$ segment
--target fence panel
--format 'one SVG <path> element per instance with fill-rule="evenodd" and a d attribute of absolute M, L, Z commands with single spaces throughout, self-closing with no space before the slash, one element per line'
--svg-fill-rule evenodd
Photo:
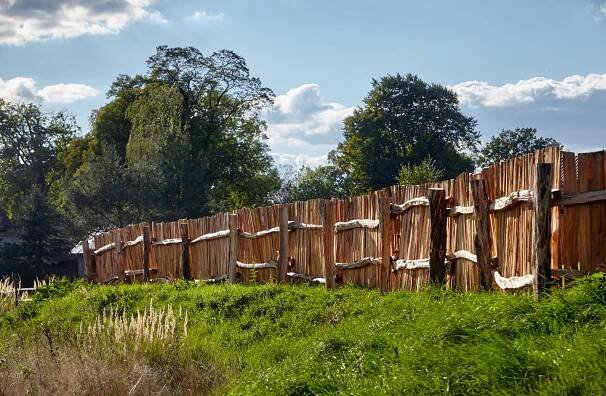
<path fill-rule="evenodd" d="M 416 186 L 394 186 L 384 190 L 334 202 L 335 230 L 322 231 L 322 199 L 288 204 L 288 276 L 289 280 L 322 278 L 324 273 L 324 241 L 333 241 L 337 279 L 342 282 L 373 288 L 385 287 L 381 276 L 382 254 L 390 253 L 392 270 L 386 278 L 389 290 L 416 290 L 428 284 L 429 272 L 428 268 L 430 223 L 428 202 L 429 188 L 443 188 L 446 192 L 448 208 L 446 251 L 448 271 L 446 279 L 447 286 L 462 291 L 478 289 L 479 275 L 474 243 L 476 230 L 471 181 L 482 179 L 491 207 L 489 218 L 491 256 L 497 259 L 497 273 L 502 277 L 527 277 L 533 269 L 533 191 L 537 164 L 542 162 L 553 163 L 552 189 L 560 189 L 561 199 L 555 194 L 552 200 L 552 268 L 588 272 L 605 269 L 606 253 L 606 152 L 575 154 L 561 151 L 557 146 L 495 164 L 478 174 L 462 174 L 452 180 Z M 280 247 L 280 205 L 267 207 L 239 209 L 236 213 L 237 235 L 229 236 L 229 215 L 225 213 L 186 221 L 189 240 L 189 272 L 195 279 L 224 279 L 228 271 L 230 238 L 236 237 L 237 280 L 244 282 L 277 280 L 278 254 Z M 104 282 L 115 277 L 123 278 L 126 271 L 141 271 L 143 267 L 142 223 L 95 235 L 96 281 Z M 173 279 L 183 276 L 181 235 L 178 222 L 151 224 L 150 268 L 152 276 Z M 379 197 L 388 197 L 391 207 L 387 229 L 382 228 L 380 218 Z M 387 237 L 389 246 L 383 249 L 382 233 Z"/>

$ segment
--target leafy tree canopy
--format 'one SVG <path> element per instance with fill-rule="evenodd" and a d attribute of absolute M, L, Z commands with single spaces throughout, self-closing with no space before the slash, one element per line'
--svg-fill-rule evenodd
<path fill-rule="evenodd" d="M 514 130 L 508 129 L 504 129 L 498 134 L 492 137 L 488 143 L 481 149 L 478 164 L 483 167 L 489 166 L 497 162 L 528 153 L 553 145 L 560 145 L 555 139 L 536 136 L 538 131 L 534 128 L 515 128 Z"/>
<path fill-rule="evenodd" d="M 111 221 L 117 226 L 130 219 L 147 220 L 153 213 L 156 220 L 203 216 L 212 212 L 267 203 L 268 194 L 279 187 L 279 178 L 274 170 L 264 139 L 265 124 L 259 113 L 273 103 L 274 94 L 255 77 L 251 76 L 244 59 L 232 51 L 224 50 L 206 56 L 194 47 L 176 48 L 161 46 L 147 61 L 148 70 L 144 75 L 119 75 L 108 92 L 109 103 L 94 112 L 91 118 L 91 134 L 87 141 L 77 143 L 63 156 L 68 164 L 80 164 L 75 172 L 71 172 L 68 191 L 75 202 L 93 204 L 96 196 L 108 188 L 107 169 L 113 169 L 115 181 L 128 182 L 137 189 L 147 185 L 147 193 L 155 199 L 140 199 L 141 190 L 115 187 L 106 205 L 101 205 L 111 218 L 102 219 L 92 205 L 87 224 Z M 104 160 L 95 158 L 111 152 L 111 158 Z M 77 156 L 78 147 L 84 152 Z"/>
<path fill-rule="evenodd" d="M 69 140 L 76 134 L 77 128 L 73 119 L 62 113 L 48 114 L 42 111 L 40 105 L 31 103 L 13 103 L 0 99 L 0 205 L 9 218 L 13 219 L 19 215 L 19 209 L 25 197 L 29 195 L 30 191 L 35 187 L 45 196 L 53 180 L 57 175 L 54 169 L 57 164 L 57 152 L 67 145 Z"/>
<path fill-rule="evenodd" d="M 427 157 L 433 158 L 438 169 L 444 171 L 444 177 L 452 177 L 463 171 L 473 170 L 473 162 L 468 154 L 474 151 L 479 137 L 474 118 L 465 116 L 461 113 L 456 93 L 440 85 L 427 83 L 416 76 L 409 74 L 405 75 L 395 74 L 372 81 L 372 88 L 364 100 L 364 105 L 354 111 L 353 115 L 344 120 L 344 140 L 330 156 L 331 160 L 338 166 L 351 175 L 354 186 L 354 193 L 377 189 L 395 184 L 401 167 L 405 164 L 413 166 L 419 164 Z"/>

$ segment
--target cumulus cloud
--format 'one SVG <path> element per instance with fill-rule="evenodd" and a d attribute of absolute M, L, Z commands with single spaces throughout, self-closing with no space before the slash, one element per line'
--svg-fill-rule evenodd
<path fill-rule="evenodd" d="M 474 107 L 480 106 L 491 107 L 502 107 L 535 102 L 540 99 L 574 99 L 587 96 L 598 91 L 606 91 L 606 73 L 604 74 L 589 74 L 585 76 L 575 75 L 567 77 L 562 80 L 555 80 L 543 77 L 538 77 L 498 86 L 491 85 L 484 81 L 467 81 L 449 87 L 458 94 L 461 104 Z"/>
<path fill-rule="evenodd" d="M 327 162 L 327 155 L 314 156 L 303 154 L 289 154 L 271 153 L 275 163 L 279 165 L 290 165 L 297 169 L 307 166 L 313 168 L 315 168 L 321 165 L 325 165 Z"/>
<path fill-rule="evenodd" d="M 225 16 L 224 13 L 213 14 L 206 11 L 195 11 L 192 15 L 186 18 L 186 19 L 191 21 L 206 22 L 217 22 L 223 20 Z"/>
<path fill-rule="evenodd" d="M 327 102 L 320 96 L 320 88 L 318 84 L 305 84 L 290 90 L 285 94 L 277 96 L 273 108 L 264 116 L 268 123 L 267 133 L 270 144 L 282 143 L 295 146 L 336 144 L 340 139 L 343 119 L 353 113 L 353 107 L 348 107 L 339 103 Z"/>
<path fill-rule="evenodd" d="M 12 101 L 38 102 L 51 103 L 70 103 L 87 98 L 97 96 L 97 91 L 93 88 L 83 84 L 64 84 L 48 85 L 38 90 L 35 80 L 31 78 L 18 77 L 4 81 L 0 78 L 0 98 L 6 99 Z"/>
<path fill-rule="evenodd" d="M 164 17 L 157 11 L 149 10 L 155 0 L 50 0 L 46 1 L 34 0 L 0 0 L 0 44 L 22 45 L 28 42 L 49 39 L 60 39 L 71 38 L 86 34 L 98 34 L 117 33 L 131 22 L 139 20 L 148 20 L 158 22 L 165 22 Z"/>

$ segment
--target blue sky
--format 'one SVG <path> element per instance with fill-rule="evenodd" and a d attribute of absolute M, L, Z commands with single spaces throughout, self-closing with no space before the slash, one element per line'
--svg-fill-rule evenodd
<path fill-rule="evenodd" d="M 580 151 L 606 148 L 606 0 L 478 1 L 368 1 L 262 0 L 254 1 L 116 0 L 0 0 L 0 97 L 40 101 L 49 109 L 66 109 L 76 115 L 83 132 L 87 132 L 90 111 L 106 103 L 105 93 L 116 75 L 145 72 L 145 62 L 157 45 L 194 46 L 207 53 L 226 47 L 245 57 L 253 75 L 257 76 L 278 95 L 274 108 L 267 112 L 269 143 L 277 161 L 298 165 L 322 163 L 326 155 L 341 139 L 341 121 L 360 103 L 370 87 L 370 80 L 389 73 L 414 73 L 427 81 L 448 85 L 459 94 L 464 113 L 477 117 L 484 140 L 504 128 L 531 126 L 538 128 L 541 135 L 555 137 L 571 150 Z"/>

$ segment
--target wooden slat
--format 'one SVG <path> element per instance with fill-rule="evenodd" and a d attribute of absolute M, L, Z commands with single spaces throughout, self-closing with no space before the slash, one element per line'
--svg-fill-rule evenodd
<path fill-rule="evenodd" d="M 230 231 L 229 229 L 227 230 L 222 230 L 215 232 L 202 235 L 198 237 L 197 237 L 190 242 L 190 244 L 193 244 L 204 241 L 208 241 L 221 238 L 225 238 L 230 236 Z"/>
<path fill-rule="evenodd" d="M 277 261 L 271 261 L 263 263 L 244 263 L 237 261 L 236 262 L 236 266 L 239 268 L 252 270 L 250 269 L 277 269 L 279 265 Z"/>
<path fill-rule="evenodd" d="M 536 180 L 534 212 L 533 248 L 535 257 L 533 272 L 533 288 L 535 300 L 538 300 L 541 294 L 549 287 L 551 278 L 551 225 L 550 200 L 552 169 L 552 164 L 546 163 L 538 163 L 536 170 Z"/>
<path fill-rule="evenodd" d="M 474 205 L 474 211 L 476 215 L 475 224 L 475 232 L 474 245 L 480 272 L 480 284 L 483 289 L 487 291 L 491 291 L 493 282 L 492 275 L 492 269 L 490 259 L 491 255 L 490 252 L 489 225 L 488 198 L 484 186 L 484 180 L 475 180 L 471 183 Z"/>
<path fill-rule="evenodd" d="M 446 195 L 444 189 L 431 188 L 429 194 L 431 226 L 430 239 L 430 280 L 432 284 L 443 286 L 445 279 L 445 264 L 447 234 L 446 233 Z"/>
<path fill-rule="evenodd" d="M 590 270 L 594 271 L 598 269 L 600 265 L 606 264 L 606 207 L 604 201 L 594 201 L 588 204 L 590 212 L 590 245 L 591 253 Z M 604 191 L 605 185 L 605 158 L 604 151 L 592 153 L 591 158 L 591 170 L 590 172 L 592 176 L 589 183 L 589 187 L 592 192 L 597 192 Z"/>
<path fill-rule="evenodd" d="M 348 230 L 356 228 L 365 228 L 374 229 L 379 227 L 379 220 L 361 219 L 355 219 L 350 221 L 342 222 L 338 222 L 334 224 L 335 232 L 339 232 Z"/>
<path fill-rule="evenodd" d="M 574 230 L 577 234 L 578 254 L 578 270 L 589 272 L 592 270 L 591 235 L 591 209 L 589 205 L 582 205 L 577 207 L 578 214 L 577 223 Z M 578 192 L 587 192 L 591 190 L 591 185 L 592 173 L 591 171 L 593 159 L 591 153 L 580 153 L 577 158 L 578 160 Z"/>
<path fill-rule="evenodd" d="M 184 279 L 189 280 L 191 279 L 190 256 L 189 247 L 190 242 L 189 237 L 188 222 L 180 222 L 179 225 L 180 237 L 182 245 L 181 252 L 181 272 Z"/>
<path fill-rule="evenodd" d="M 150 229 L 149 225 L 143 225 L 143 243 L 142 247 L 143 253 L 143 270 L 144 282 L 148 282 L 149 280 L 150 257 L 151 249 L 150 233 Z"/>
<path fill-rule="evenodd" d="M 390 209 L 391 213 L 395 215 L 402 214 L 414 207 L 421 206 L 429 206 L 429 202 L 428 198 L 424 197 L 414 198 L 409 200 L 402 204 L 391 204 Z"/>
<path fill-rule="evenodd" d="M 380 273 L 381 277 L 380 282 L 380 287 L 383 294 L 389 290 L 389 278 L 391 271 L 391 238 L 390 207 L 390 199 L 388 190 L 383 190 L 378 200 L 379 208 L 379 224 L 381 236 L 381 269 Z"/>
<path fill-rule="evenodd" d="M 606 190 L 600 188 L 600 190 L 584 192 L 585 193 L 574 193 L 562 194 L 560 200 L 554 200 L 553 205 L 562 206 L 566 206 L 579 205 L 591 203 L 595 202 L 606 201 Z M 596 171 L 596 177 L 592 179 L 592 183 L 598 183 L 602 184 L 604 178 L 600 175 L 605 171 Z"/>
<path fill-rule="evenodd" d="M 279 281 L 283 283 L 287 281 L 288 264 L 289 248 L 289 220 L 288 207 L 283 205 L 280 209 L 280 224 L 279 228 L 280 232 L 279 249 L 279 270 L 278 274 L 279 278 Z"/>
<path fill-rule="evenodd" d="M 229 242 L 228 265 L 228 279 L 230 283 L 234 283 L 236 279 L 236 258 L 238 238 L 237 223 L 237 215 L 233 214 L 229 214 Z"/>
<path fill-rule="evenodd" d="M 325 282 L 326 288 L 334 288 L 335 284 L 335 259 L 334 242 L 335 234 L 334 236 L 335 222 L 335 205 L 334 201 L 328 200 L 322 200 L 321 212 L 323 220 L 323 248 L 324 262 L 323 273 L 326 283 Z"/>
<path fill-rule="evenodd" d="M 117 245 L 113 242 L 112 242 L 101 247 L 93 252 L 95 255 L 99 255 L 103 253 L 107 252 L 114 249 L 116 246 Z"/>
<path fill-rule="evenodd" d="M 382 257 L 366 257 L 359 260 L 349 263 L 335 263 L 336 268 L 344 270 L 351 269 L 362 268 L 369 265 L 378 265 L 382 263 Z"/>

